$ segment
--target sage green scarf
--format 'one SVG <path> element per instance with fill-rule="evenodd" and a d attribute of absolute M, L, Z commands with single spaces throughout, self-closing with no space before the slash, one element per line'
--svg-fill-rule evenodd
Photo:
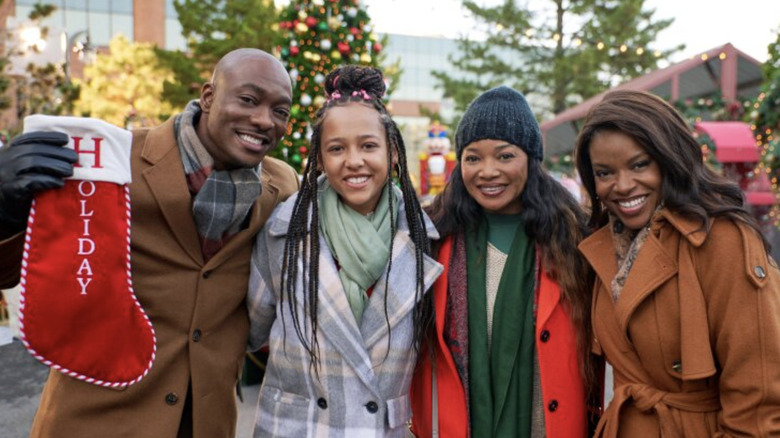
<path fill-rule="evenodd" d="M 487 219 L 483 218 L 475 231 L 466 232 L 467 282 L 468 286 L 469 372 L 469 396 L 471 437 L 498 437 L 505 438 L 530 437 L 533 396 L 533 376 L 534 322 L 533 318 L 534 264 L 534 247 L 520 221 L 499 284 L 493 319 L 492 344 L 489 352 L 487 345 L 486 265 L 488 233 Z"/>
<path fill-rule="evenodd" d="M 340 201 L 338 193 L 328 183 L 324 178 L 320 181 L 319 202 L 319 218 L 320 228 L 331 251 L 340 266 L 339 274 L 349 305 L 359 327 L 368 300 L 366 290 L 376 283 L 388 263 L 392 241 L 391 230 L 390 204 L 388 200 L 387 190 L 383 188 L 383 192 L 373 213 L 364 216 Z M 398 216 L 399 195 L 393 189 L 393 209 L 396 219 Z"/>

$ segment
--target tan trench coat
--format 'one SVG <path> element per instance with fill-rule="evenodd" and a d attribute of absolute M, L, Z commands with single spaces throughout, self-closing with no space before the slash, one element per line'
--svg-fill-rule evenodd
<path fill-rule="evenodd" d="M 191 210 L 191 197 L 187 188 L 180 156 L 174 137 L 172 119 L 159 127 L 135 132 L 133 140 L 131 197 L 132 205 L 132 273 L 135 292 L 153 324 L 157 338 L 157 356 L 150 372 L 144 379 L 124 390 L 109 389 L 82 382 L 52 371 L 46 384 L 32 431 L 31 437 L 117 438 L 176 437 L 188 388 L 188 382 L 192 382 L 194 438 L 234 438 L 236 424 L 235 387 L 242 368 L 249 324 L 245 302 L 249 272 L 249 262 L 255 236 L 277 204 L 298 189 L 297 177 L 291 168 L 277 160 L 265 158 L 262 168 L 262 194 L 252 210 L 249 227 L 234 236 L 218 254 L 204 264 Z M 9 281 L 12 276 L 7 271 L 18 263 L 6 250 L 18 245 L 18 239 L 10 239 L 0 245 L 0 280 Z"/>
<path fill-rule="evenodd" d="M 609 286 L 617 271 L 615 251 L 610 229 L 603 228 L 581 243 L 580 248 L 597 273 L 593 305 L 595 353 L 603 354 L 614 368 L 615 397 L 602 418 L 597 436 L 616 437 L 780 437 L 780 272 L 772 259 L 768 258 L 757 235 L 749 227 L 723 219 L 713 221 L 709 235 L 697 230 L 700 224 L 663 210 L 652 219 L 650 236 L 640 251 L 617 302 L 613 301 Z"/>

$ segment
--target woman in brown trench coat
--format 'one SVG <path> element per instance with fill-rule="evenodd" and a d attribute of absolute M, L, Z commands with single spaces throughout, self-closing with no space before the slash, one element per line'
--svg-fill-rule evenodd
<path fill-rule="evenodd" d="M 591 225 L 601 228 L 579 246 L 597 273 L 593 303 L 594 347 L 614 368 L 614 398 L 599 423 L 597 437 L 780 437 L 780 272 L 768 253 L 768 246 L 749 213 L 744 209 L 741 189 L 703 165 L 700 148 L 680 115 L 664 101 L 644 92 L 614 91 L 593 108 L 577 141 L 576 164 L 592 204 Z"/>

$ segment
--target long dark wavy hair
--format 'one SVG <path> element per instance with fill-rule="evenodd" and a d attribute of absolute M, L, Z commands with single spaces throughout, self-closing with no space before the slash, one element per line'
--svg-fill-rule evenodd
<path fill-rule="evenodd" d="M 599 400 L 600 384 L 597 374 L 600 367 L 598 360 L 590 353 L 591 323 L 590 315 L 593 277 L 592 270 L 578 251 L 577 245 L 587 234 L 587 216 L 570 192 L 554 179 L 537 159 L 529 159 L 526 185 L 520 196 L 522 208 L 520 216 L 525 225 L 525 231 L 541 254 L 543 268 L 557 281 L 561 289 L 565 306 L 577 331 L 577 343 L 581 374 L 585 380 L 588 397 L 593 405 Z M 473 230 L 482 218 L 484 209 L 468 194 L 463 178 L 460 161 L 455 167 L 444 190 L 433 202 L 428 212 L 442 237 Z M 469 145 L 457 145 L 459 150 Z"/>
<path fill-rule="evenodd" d="M 316 369 L 318 364 L 318 314 L 319 252 L 318 178 L 321 174 L 321 137 L 323 123 L 331 108 L 357 104 L 365 107 L 366 111 L 375 111 L 384 128 L 387 146 L 388 177 L 384 188 L 389 196 L 395 196 L 393 174 L 394 169 L 402 195 L 411 239 L 415 246 L 417 287 L 415 293 L 418 304 L 413 311 L 414 329 L 414 348 L 418 349 L 422 335 L 431 323 L 432 314 L 430 297 L 425 295 L 423 255 L 430 254 L 430 243 L 426 229 L 423 211 L 419 203 L 409 175 L 405 145 L 399 129 L 388 113 L 382 101 L 385 90 L 385 85 L 381 71 L 375 68 L 358 66 L 344 66 L 329 73 L 325 80 L 325 89 L 329 99 L 317 113 L 312 128 L 311 144 L 300 190 L 294 206 L 285 244 L 281 281 L 282 301 L 287 301 L 296 333 Z M 295 293 L 302 293 L 304 297 L 304 313 L 308 321 L 299 320 Z M 396 212 L 390 202 L 391 236 L 396 234 Z M 386 276 L 387 281 L 392 267 L 393 251 L 391 244 Z M 298 283 L 298 259 L 303 263 L 302 284 Z M 387 313 L 387 294 L 385 294 L 385 318 L 389 329 L 389 321 Z M 393 170 L 393 153 L 398 160 Z"/>
<path fill-rule="evenodd" d="M 743 207 L 743 193 L 737 184 L 716 173 L 704 164 L 700 147 L 682 116 L 669 104 L 660 98 L 647 92 L 626 90 L 616 90 L 606 94 L 601 102 L 592 108 L 578 137 L 576 148 L 576 166 L 592 205 L 590 224 L 594 229 L 608 224 L 608 213 L 599 202 L 596 194 L 595 179 L 590 156 L 589 148 L 594 137 L 602 132 L 620 132 L 630 137 L 649 154 L 658 165 L 662 176 L 661 200 L 666 208 L 680 215 L 700 221 L 702 229 L 709 233 L 710 218 L 723 217 L 749 225 L 761 236 L 766 252 L 771 248 L 751 214 Z"/>

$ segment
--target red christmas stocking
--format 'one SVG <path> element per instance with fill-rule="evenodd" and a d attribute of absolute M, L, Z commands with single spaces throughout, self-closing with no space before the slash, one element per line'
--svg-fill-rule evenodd
<path fill-rule="evenodd" d="M 34 115 L 24 119 L 25 132 L 44 130 L 65 132 L 72 138 L 69 147 L 79 152 L 79 161 L 74 169 L 74 177 L 67 179 L 64 188 L 42 192 L 34 199 L 28 222 L 21 280 L 20 325 L 22 340 L 29 352 L 44 363 L 69 376 L 102 386 L 125 387 L 138 381 L 148 373 L 155 356 L 156 342 L 153 327 L 133 292 L 130 267 L 130 149 L 132 137 L 129 132 L 96 119 Z"/>

